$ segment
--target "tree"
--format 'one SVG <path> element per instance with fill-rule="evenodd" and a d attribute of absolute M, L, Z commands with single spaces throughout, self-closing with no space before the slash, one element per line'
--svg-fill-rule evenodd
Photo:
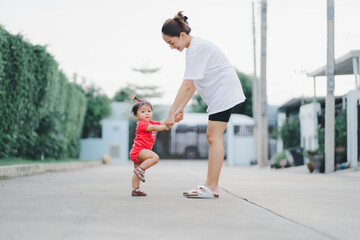
<path fill-rule="evenodd" d="M 207 107 L 206 103 L 203 100 L 201 96 L 197 93 L 192 97 L 192 104 L 190 105 L 191 109 L 190 112 L 199 113 L 206 113 Z"/>
<path fill-rule="evenodd" d="M 335 137 L 336 135 L 335 142 L 335 146 L 338 147 L 346 147 L 347 145 L 347 113 L 346 109 L 343 109 L 338 112 L 336 117 L 335 120 Z"/>
<path fill-rule="evenodd" d="M 140 86 L 133 84 L 129 84 L 124 88 L 120 89 L 115 95 L 112 100 L 118 102 L 124 102 L 131 101 L 134 95 L 141 99 L 147 99 L 145 100 L 156 98 L 160 98 L 163 94 L 162 92 L 158 91 L 158 87 L 156 86 L 150 85 L 144 86 Z"/>
<path fill-rule="evenodd" d="M 115 94 L 112 100 L 112 101 L 119 102 L 126 102 L 131 100 L 136 93 L 135 89 L 129 85 L 124 88 L 121 89 L 117 92 Z M 140 99 L 140 96 L 139 97 Z"/>
<path fill-rule="evenodd" d="M 244 94 L 246 96 L 246 100 L 245 102 L 241 104 L 236 106 L 232 112 L 242 114 L 252 117 L 252 103 L 253 99 L 252 92 L 252 77 L 241 72 L 236 69 L 236 72 L 240 81 L 241 82 Z"/>
<path fill-rule="evenodd" d="M 84 77 L 81 85 L 77 84 L 76 81 L 77 76 L 74 74 L 74 81 L 78 88 L 82 90 L 86 96 L 87 102 L 87 107 L 82 134 L 82 138 L 95 137 L 101 137 L 101 120 L 107 117 L 111 114 L 110 104 L 110 100 L 107 95 L 103 94 L 101 88 L 95 86 L 94 84 L 86 85 L 86 80 Z"/>
<path fill-rule="evenodd" d="M 280 127 L 274 130 L 273 135 L 276 139 L 280 138 L 283 142 L 284 146 L 284 149 L 288 149 L 294 147 L 299 147 L 300 145 L 300 121 L 294 117 L 290 116 L 286 120 L 284 124 Z"/>

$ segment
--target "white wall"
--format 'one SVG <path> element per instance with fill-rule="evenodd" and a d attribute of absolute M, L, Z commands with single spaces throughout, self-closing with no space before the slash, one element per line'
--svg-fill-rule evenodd
<path fill-rule="evenodd" d="M 80 159 L 100 160 L 103 155 L 107 155 L 111 157 L 112 163 L 127 163 L 129 159 L 129 122 L 128 120 L 131 115 L 131 104 L 127 103 L 113 102 L 115 103 L 111 103 L 111 116 L 101 122 L 102 130 L 102 138 L 95 138 L 81 139 L 80 142 L 81 149 L 80 154 Z"/>
<path fill-rule="evenodd" d="M 106 143 L 100 138 L 89 138 L 85 139 L 81 139 L 80 142 L 80 159 L 85 160 L 100 160 L 102 156 L 106 151 Z"/>
<path fill-rule="evenodd" d="M 279 128 L 285 123 L 286 119 L 286 114 L 284 113 L 279 112 L 277 118 L 278 125 L 277 127 Z M 277 141 L 277 146 L 276 144 L 277 149 L 277 153 L 282 152 L 283 150 L 283 142 L 281 138 L 280 137 Z"/>
<path fill-rule="evenodd" d="M 129 159 L 128 155 L 129 151 L 129 133 L 128 120 L 111 120 L 107 119 L 102 121 L 102 138 L 95 138 L 81 139 L 80 143 L 81 147 L 80 159 L 99 160 L 101 159 L 102 155 L 107 155 L 111 157 L 112 163 L 127 163 Z"/>
<path fill-rule="evenodd" d="M 253 128 L 254 124 L 254 120 L 250 117 L 244 115 L 236 114 L 232 114 L 229 122 L 227 128 L 227 164 L 231 166 L 250 166 L 251 161 L 255 159 L 255 143 L 254 139 L 253 130 L 250 132 L 252 133 L 250 136 L 248 129 Z M 236 134 L 234 130 L 236 128 L 240 128 L 240 133 Z"/>
<path fill-rule="evenodd" d="M 353 91 L 349 91 L 347 99 L 347 161 L 350 162 L 352 167 L 357 167 L 359 163 L 357 158 L 358 150 L 358 139 L 357 141 L 358 127 L 357 106 L 360 99 L 360 91 L 358 90 L 351 90 Z"/>
<path fill-rule="evenodd" d="M 300 107 L 299 115 L 300 123 L 300 127 L 301 147 L 305 150 L 316 150 L 318 147 L 317 131 L 318 125 L 318 120 L 317 116 L 321 111 L 321 107 L 320 103 L 309 103 L 311 104 L 307 104 Z"/>
<path fill-rule="evenodd" d="M 128 157 L 129 151 L 129 127 L 128 120 L 113 120 L 107 119 L 102 121 L 102 128 L 103 140 L 107 147 L 106 151 L 106 155 L 109 155 L 114 163 L 126 163 L 130 157 Z M 116 152 L 119 151 L 119 154 Z"/>

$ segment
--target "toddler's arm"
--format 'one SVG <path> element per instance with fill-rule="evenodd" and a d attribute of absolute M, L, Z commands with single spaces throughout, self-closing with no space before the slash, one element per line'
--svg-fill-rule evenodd
<path fill-rule="evenodd" d="M 169 127 L 165 124 L 163 124 L 163 122 L 164 121 L 165 122 L 165 120 L 163 120 L 163 121 L 162 121 L 161 120 L 161 125 L 151 125 L 151 124 L 147 127 L 146 131 L 163 131 L 168 130 L 171 128 Z"/>

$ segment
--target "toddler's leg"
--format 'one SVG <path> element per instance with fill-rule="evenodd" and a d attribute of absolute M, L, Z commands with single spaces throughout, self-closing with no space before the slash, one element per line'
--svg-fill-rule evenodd
<path fill-rule="evenodd" d="M 138 189 L 140 186 L 140 179 L 134 174 L 133 173 L 132 181 L 132 185 L 133 189 Z M 140 166 L 140 164 L 134 163 L 134 169 Z"/>
<path fill-rule="evenodd" d="M 147 149 L 143 149 L 138 156 L 138 158 L 142 163 L 140 164 L 140 168 L 144 170 L 145 170 L 149 168 L 159 162 L 159 157 L 156 153 L 152 151 Z"/>
<path fill-rule="evenodd" d="M 143 149 L 138 156 L 138 160 L 142 162 L 139 167 L 135 168 L 134 171 L 135 175 L 142 181 L 145 182 L 145 170 L 157 163 L 159 160 L 159 156 L 155 153 L 152 151 L 147 149 Z"/>

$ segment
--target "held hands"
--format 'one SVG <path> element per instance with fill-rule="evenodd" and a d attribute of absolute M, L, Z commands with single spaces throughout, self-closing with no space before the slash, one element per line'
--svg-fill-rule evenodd
<path fill-rule="evenodd" d="M 182 119 L 183 121 L 184 112 L 182 108 L 180 111 L 179 109 L 179 111 L 174 114 L 176 115 L 168 115 L 168 117 L 165 121 L 166 125 L 170 128 L 176 123 L 181 121 Z"/>
<path fill-rule="evenodd" d="M 183 120 L 184 112 L 185 111 L 181 110 L 175 114 L 175 122 L 181 122 L 179 121 Z"/>

